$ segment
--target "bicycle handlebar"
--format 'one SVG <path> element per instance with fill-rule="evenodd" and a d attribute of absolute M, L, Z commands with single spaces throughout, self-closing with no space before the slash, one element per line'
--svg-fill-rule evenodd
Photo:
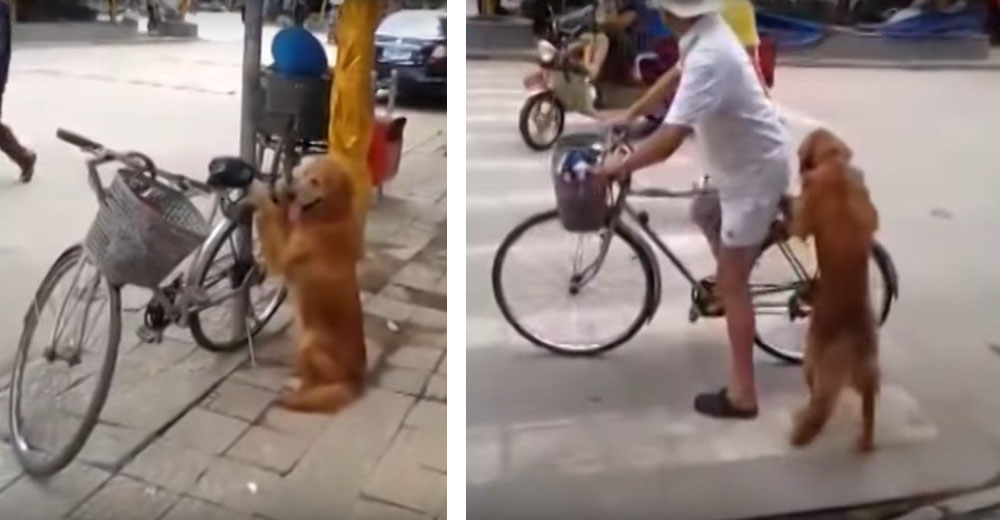
<path fill-rule="evenodd" d="M 94 151 L 105 147 L 97 143 L 71 131 L 60 128 L 57 130 L 56 134 L 58 138 L 64 141 L 87 151 Z"/>
<path fill-rule="evenodd" d="M 96 160 L 109 159 L 119 161 L 143 172 L 147 172 L 154 178 L 159 175 L 176 186 L 182 191 L 187 191 L 191 189 L 204 193 L 212 193 L 216 190 L 207 184 L 184 175 L 170 172 L 157 167 L 151 158 L 138 152 L 120 152 L 110 149 L 99 143 L 74 132 L 60 128 L 55 132 L 58 138 L 81 149 L 95 156 Z"/>

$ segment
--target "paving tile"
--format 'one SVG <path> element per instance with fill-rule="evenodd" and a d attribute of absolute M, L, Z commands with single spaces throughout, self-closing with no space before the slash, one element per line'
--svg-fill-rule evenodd
<path fill-rule="evenodd" d="M 447 451 L 446 438 L 426 431 L 409 427 L 405 427 L 400 430 L 386 454 L 386 459 L 393 459 L 393 463 L 401 466 L 415 464 L 421 468 L 433 470 L 442 473 L 446 472 Z"/>
<path fill-rule="evenodd" d="M 221 384 L 206 400 L 202 405 L 207 409 L 214 412 L 251 422 L 255 421 L 260 415 L 276 397 L 276 393 L 230 379 Z"/>
<path fill-rule="evenodd" d="M 188 497 L 184 497 L 171 508 L 160 520 L 252 520 L 248 514 L 228 509 L 196 499 Z"/>
<path fill-rule="evenodd" d="M 253 426 L 225 453 L 228 457 L 273 471 L 282 474 L 289 472 L 309 446 L 306 441 L 301 438 L 257 426 Z"/>
<path fill-rule="evenodd" d="M 281 477 L 275 473 L 241 462 L 223 457 L 213 459 L 206 472 L 190 490 L 189 495 L 219 504 L 231 509 L 248 513 L 252 513 L 268 502 L 268 498 L 278 487 Z M 314 494 L 318 492 L 314 482 L 309 491 Z"/>
<path fill-rule="evenodd" d="M 437 365 L 442 355 L 441 351 L 436 349 L 417 346 L 407 346 L 400 347 L 387 358 L 389 363 L 398 367 L 417 369 L 428 371 L 432 371 Z"/>
<path fill-rule="evenodd" d="M 157 519 L 178 500 L 178 496 L 169 491 L 119 475 L 111 478 L 98 492 L 89 498 L 69 516 L 69 520 L 122 520 Z"/>
<path fill-rule="evenodd" d="M 178 445 L 162 438 L 157 440 L 143 450 L 139 455 L 123 468 L 122 473 L 173 491 L 179 493 L 187 491 L 207 468 L 211 460 L 209 455 Z"/>
<path fill-rule="evenodd" d="M 72 463 L 60 472 L 45 480 L 36 480 L 25 477 L 19 479 L 0 494 L 0 510 L 4 513 L 3 518 L 22 520 L 50 520 L 62 518 L 70 512 L 73 508 L 105 482 L 111 476 L 107 472 L 79 463 Z"/>
<path fill-rule="evenodd" d="M 244 353 L 221 355 L 195 348 L 184 360 L 153 376 L 125 392 L 114 387 L 102 413 L 102 420 L 140 430 L 156 431 L 170 423 L 196 402 L 246 358 Z M 165 347 L 166 343 L 157 346 Z"/>
<path fill-rule="evenodd" d="M 283 433 L 299 437 L 308 441 L 316 437 L 333 422 L 335 416 L 324 414 L 313 414 L 290 411 L 278 406 L 272 406 L 266 410 L 260 422 L 261 426 Z"/>
<path fill-rule="evenodd" d="M 366 476 L 372 472 L 398 430 L 407 410 L 412 406 L 413 398 L 377 388 L 370 388 L 358 401 L 336 415 L 335 419 L 315 442 L 293 471 L 285 477 L 276 493 L 257 511 L 265 516 L 278 519 L 307 518 L 348 518 Z M 328 487 L 326 493 L 317 493 L 312 490 L 318 482 L 337 483 Z"/>
<path fill-rule="evenodd" d="M 115 426 L 104 423 L 98 423 L 88 438 L 84 447 L 78 456 L 80 460 L 91 463 L 102 468 L 114 471 L 118 469 L 141 448 L 155 433 L 148 431 L 141 431 L 129 428 Z"/>
<path fill-rule="evenodd" d="M 430 375 L 427 371 L 404 368 L 388 367 L 381 371 L 375 384 L 382 388 L 403 394 L 415 396 L 420 396 L 423 392 Z"/>
<path fill-rule="evenodd" d="M 446 405 L 421 399 L 417 404 L 410 412 L 405 421 L 405 425 L 424 430 L 433 434 L 446 435 L 446 424 L 447 410 Z"/>
<path fill-rule="evenodd" d="M 363 495 L 421 511 L 428 516 L 433 517 L 439 514 L 446 495 L 446 476 L 442 473 L 424 468 L 411 456 L 390 452 L 379 464 L 370 481 L 364 486 Z"/>
<path fill-rule="evenodd" d="M 392 278 L 393 283 L 429 291 L 434 289 L 441 275 L 428 266 L 418 262 L 410 262 Z"/>
<path fill-rule="evenodd" d="M 445 331 L 433 331 L 421 330 L 419 331 L 414 331 L 408 334 L 407 341 L 408 345 L 418 346 L 430 348 L 435 348 L 441 350 L 445 350 L 447 345 L 447 336 Z"/>
<path fill-rule="evenodd" d="M 432 375 L 427 385 L 424 395 L 425 398 L 446 402 L 447 400 L 447 378 L 443 375 Z"/>
<path fill-rule="evenodd" d="M 446 330 L 447 326 L 447 313 L 444 311 L 423 307 L 416 307 L 410 315 L 407 321 L 412 324 L 417 326 L 435 330 Z"/>
<path fill-rule="evenodd" d="M 391 505 L 363 499 L 359 499 L 350 516 L 350 520 L 426 520 L 428 517 L 407 509 Z"/>
<path fill-rule="evenodd" d="M 236 371 L 227 381 L 233 381 L 246 384 L 276 393 L 281 391 L 287 380 L 293 376 L 293 370 L 290 366 L 282 365 L 265 365 L 260 363 L 255 367 L 245 366 Z"/>
<path fill-rule="evenodd" d="M 246 422 L 197 407 L 190 410 L 176 423 L 168 430 L 164 436 L 171 441 L 195 450 L 211 455 L 223 453 L 250 425 Z"/>
<path fill-rule="evenodd" d="M 418 308 L 413 305 L 384 297 L 384 296 L 377 295 L 364 303 L 363 309 L 365 313 L 371 315 L 398 322 L 407 322 Z"/>

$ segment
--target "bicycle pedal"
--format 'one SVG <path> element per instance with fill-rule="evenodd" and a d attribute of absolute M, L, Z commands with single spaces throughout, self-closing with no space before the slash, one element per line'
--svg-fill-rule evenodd
<path fill-rule="evenodd" d="M 145 343 L 161 343 L 163 339 L 163 330 L 154 330 L 144 325 L 139 327 L 136 331 L 138 338 Z"/>

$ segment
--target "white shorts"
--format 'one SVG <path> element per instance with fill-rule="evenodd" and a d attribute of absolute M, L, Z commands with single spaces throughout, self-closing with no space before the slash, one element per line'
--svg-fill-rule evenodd
<path fill-rule="evenodd" d="M 764 241 L 777 213 L 781 192 L 772 197 L 763 195 L 747 197 L 720 199 L 717 192 L 713 191 L 697 196 L 692 205 L 692 217 L 705 234 L 716 239 L 725 247 L 736 248 L 758 246 Z"/>
<path fill-rule="evenodd" d="M 721 212 L 721 219 L 720 238 L 723 245 L 731 248 L 756 246 L 762 243 L 766 237 L 775 218 L 780 198 L 780 197 L 759 197 L 720 200 Z"/>

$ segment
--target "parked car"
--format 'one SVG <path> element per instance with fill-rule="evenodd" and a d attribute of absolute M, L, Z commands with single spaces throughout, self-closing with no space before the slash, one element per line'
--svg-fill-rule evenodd
<path fill-rule="evenodd" d="M 399 94 L 410 95 L 442 98 L 446 97 L 446 54 L 447 50 L 446 27 L 446 12 L 442 10 L 423 10 L 403 9 L 386 16 L 377 28 L 375 36 L 375 66 L 379 85 L 386 85 L 393 70 L 397 71 Z"/>

